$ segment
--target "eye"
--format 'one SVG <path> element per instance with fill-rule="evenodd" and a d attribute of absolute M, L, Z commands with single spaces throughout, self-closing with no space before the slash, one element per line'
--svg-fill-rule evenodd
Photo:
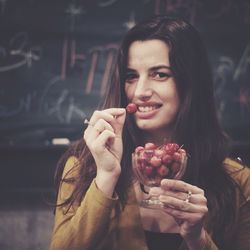
<path fill-rule="evenodd" d="M 156 80 L 163 81 L 164 81 L 171 77 L 171 74 L 164 72 L 155 71 L 151 73 L 151 77 Z"/>
<path fill-rule="evenodd" d="M 132 83 L 133 82 L 137 79 L 138 79 L 138 75 L 136 73 L 132 72 L 128 72 L 125 77 L 125 81 L 128 83 Z"/>

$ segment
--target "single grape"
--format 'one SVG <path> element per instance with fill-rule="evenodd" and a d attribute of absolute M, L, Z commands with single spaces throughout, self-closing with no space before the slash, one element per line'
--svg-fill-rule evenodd
<path fill-rule="evenodd" d="M 137 111 L 137 107 L 136 104 L 133 103 L 129 103 L 126 108 L 126 111 L 129 113 L 135 113 Z"/>

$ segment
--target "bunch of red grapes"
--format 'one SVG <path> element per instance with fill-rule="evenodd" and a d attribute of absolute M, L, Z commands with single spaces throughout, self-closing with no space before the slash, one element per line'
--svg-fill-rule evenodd
<path fill-rule="evenodd" d="M 139 174 L 139 179 L 142 179 L 147 182 L 151 181 L 154 184 L 158 185 L 163 178 L 180 179 L 184 172 L 186 163 L 187 154 L 185 150 L 176 143 L 169 143 L 162 145 L 158 147 L 153 143 L 147 143 L 143 146 L 139 146 L 135 149 L 134 156 L 134 169 L 137 173 L 137 177 Z"/>

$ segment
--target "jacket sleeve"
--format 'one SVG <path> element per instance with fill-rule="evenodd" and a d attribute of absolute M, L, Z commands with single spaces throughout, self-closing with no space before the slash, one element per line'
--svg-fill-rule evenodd
<path fill-rule="evenodd" d="M 238 232 L 238 240 L 237 249 L 240 250 L 249 250 L 250 244 L 250 201 L 249 201 L 243 205 L 240 210 L 240 214 Z"/>
<path fill-rule="evenodd" d="M 228 159 L 226 163 L 230 166 L 231 166 L 231 174 L 234 179 L 239 186 L 241 190 L 239 191 L 238 198 L 238 220 L 237 231 L 235 236 L 236 248 L 238 250 L 249 250 L 250 244 L 250 170 L 248 166 L 243 167 L 243 165 L 233 160 L 229 159 Z"/>
<path fill-rule="evenodd" d="M 105 237 L 108 231 L 112 209 L 113 209 L 118 199 L 111 199 L 106 197 L 98 188 L 94 179 L 80 204 L 72 206 L 66 214 L 65 211 L 65 207 L 58 206 L 56 209 L 55 218 L 55 223 L 50 248 L 52 250 L 57 250 L 70 249 L 74 250 L 81 249 L 96 249 L 98 245 L 100 245 L 102 241 Z M 58 193 L 57 204 L 59 204 L 67 198 L 71 193 L 74 187 L 73 183 L 62 182 Z M 65 166 L 63 176 L 71 169 L 74 167 L 76 160 L 74 157 L 70 157 Z"/>
<path fill-rule="evenodd" d="M 238 234 L 237 247 L 238 250 L 249 250 L 250 244 L 250 169 L 246 166 L 245 169 L 241 171 L 240 176 L 240 183 L 243 193 L 244 197 L 241 201 L 239 212 L 239 221 L 237 233 Z"/>

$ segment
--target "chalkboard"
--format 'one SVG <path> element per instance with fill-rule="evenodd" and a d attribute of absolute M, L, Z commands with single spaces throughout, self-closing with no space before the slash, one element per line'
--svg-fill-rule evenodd
<path fill-rule="evenodd" d="M 8 0 L 0 2 L 0 145 L 39 145 L 44 146 L 53 144 L 55 138 L 67 138 L 71 141 L 81 136 L 83 128 L 83 120 L 90 115 L 102 99 L 106 87 L 110 78 L 110 73 L 113 69 L 118 46 L 124 33 L 137 22 L 151 15 L 166 13 L 183 17 L 194 25 L 201 33 L 207 46 L 214 76 L 215 90 L 219 116 L 223 125 L 235 142 L 244 143 L 250 143 L 250 2 L 241 0 L 206 1 L 188 0 L 80 0 Z"/>

